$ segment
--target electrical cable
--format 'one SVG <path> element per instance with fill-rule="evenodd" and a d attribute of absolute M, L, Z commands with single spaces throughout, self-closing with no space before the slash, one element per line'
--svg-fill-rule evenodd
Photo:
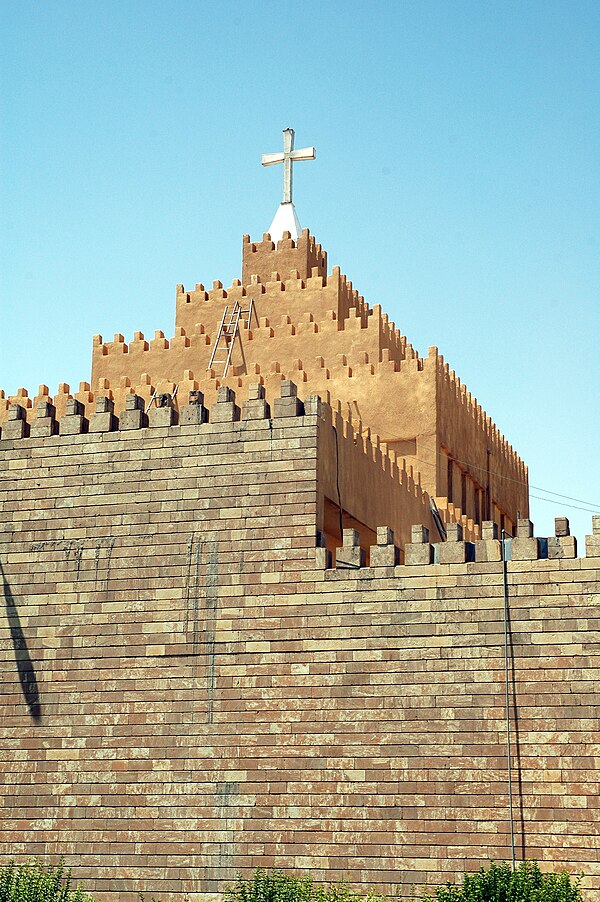
<path fill-rule="evenodd" d="M 534 489 L 557 497 L 558 498 L 576 501 L 589 506 L 590 507 L 578 507 L 574 505 L 563 504 L 564 507 L 572 507 L 592 513 L 596 513 L 600 511 L 600 504 L 596 504 L 573 496 L 569 496 L 559 493 L 519 480 L 501 474 L 496 471 L 492 471 L 490 475 L 499 480 L 511 482 L 520 485 L 529 489 Z M 474 464 L 457 458 L 448 458 L 456 463 L 461 464 L 473 470 L 479 470 L 487 473 L 486 468 Z M 426 466 L 430 466 L 430 463 L 416 457 L 412 457 L 413 460 Z M 531 497 L 557 504 L 559 503 L 530 493 Z"/>
<path fill-rule="evenodd" d="M 505 544 L 506 540 L 506 532 L 503 528 L 501 545 L 503 580 L 504 614 L 504 652 L 505 674 L 505 700 L 506 734 L 507 773 L 509 796 L 509 807 L 512 865 L 513 873 L 516 867 L 515 847 L 514 811 L 512 776 L 511 731 L 509 669 L 509 621 L 510 623 L 507 565 Z"/>
<path fill-rule="evenodd" d="M 530 493 L 530 497 L 535 499 L 544 501 L 562 507 L 581 510 L 587 513 L 595 514 L 600 510 L 600 506 L 596 508 L 591 507 L 589 508 L 558 501 L 553 499 L 541 497 Z"/>

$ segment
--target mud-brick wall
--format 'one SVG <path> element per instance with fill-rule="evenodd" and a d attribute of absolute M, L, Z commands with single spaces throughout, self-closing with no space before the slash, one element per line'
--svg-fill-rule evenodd
<path fill-rule="evenodd" d="M 138 890 L 164 897 L 171 892 L 189 892 L 193 900 L 217 890 L 238 871 L 273 865 L 308 872 L 318 879 L 345 878 L 359 886 L 415 890 L 510 855 L 504 692 L 504 588 L 501 562 L 384 566 L 335 571 L 316 568 L 326 555 L 314 548 L 317 493 L 318 418 L 266 420 L 3 442 L 0 549 L 6 618 L 2 628 L 2 855 L 65 855 L 78 877 L 105 902 L 134 902 Z M 589 900 L 600 895 L 598 725 L 599 630 L 598 557 L 509 561 L 511 717 L 516 854 L 585 873 Z M 600 538 L 587 546 L 596 555 Z"/>

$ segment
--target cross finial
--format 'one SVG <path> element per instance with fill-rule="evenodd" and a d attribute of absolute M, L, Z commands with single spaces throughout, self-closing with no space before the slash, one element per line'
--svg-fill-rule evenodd
<path fill-rule="evenodd" d="M 282 204 L 292 203 L 293 163 L 302 160 L 310 160 L 316 158 L 316 151 L 314 147 L 310 147 L 299 150 L 294 150 L 294 129 L 288 128 L 283 130 L 283 138 L 284 148 L 282 153 L 263 154 L 261 158 L 262 165 L 266 166 L 283 163 L 284 176 L 283 183 L 283 197 Z"/>

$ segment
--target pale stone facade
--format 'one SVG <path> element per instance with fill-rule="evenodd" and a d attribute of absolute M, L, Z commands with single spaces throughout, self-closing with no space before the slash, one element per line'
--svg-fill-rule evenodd
<path fill-rule="evenodd" d="M 484 860 L 510 857 L 505 740 L 503 570 L 495 523 L 474 546 L 462 541 L 456 523 L 447 542 L 431 545 L 424 527 L 413 528 L 401 566 L 393 532 L 380 527 L 367 565 L 355 531 L 347 530 L 333 570 L 326 547 L 314 547 L 325 467 L 336 452 L 331 410 L 316 398 L 292 404 L 290 387 L 269 412 L 258 388 L 241 409 L 225 388 L 207 416 L 199 403 L 179 411 L 187 425 L 162 425 L 171 409 L 152 409 L 148 426 L 135 427 L 135 401 L 115 432 L 104 410 L 86 435 L 76 409 L 61 420 L 61 434 L 1 440 L 0 447 L 0 555 L 6 618 L 2 627 L 3 769 L 0 821 L 5 855 L 67 856 L 78 877 L 107 901 L 137 899 L 137 892 L 209 894 L 240 870 L 275 865 L 390 890 L 453 878 Z M 591 900 L 600 888 L 597 746 L 598 616 L 600 518 L 581 560 L 563 522 L 555 539 L 532 539 L 529 521 L 520 522 L 507 565 L 512 647 L 511 712 L 517 854 L 585 873 Z M 362 479 L 382 478 L 377 490 L 388 495 L 394 479 L 361 445 L 349 442 L 346 453 L 363 457 Z"/>

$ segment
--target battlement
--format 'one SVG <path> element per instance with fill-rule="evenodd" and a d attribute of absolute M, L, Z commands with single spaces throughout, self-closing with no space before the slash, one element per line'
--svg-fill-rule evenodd
<path fill-rule="evenodd" d="M 148 380 L 136 387 L 126 386 L 124 410 L 116 416 L 114 396 L 107 383 L 99 385 L 95 394 L 87 383 L 81 383 L 78 393 L 71 394 L 69 384 L 61 384 L 57 396 L 49 395 L 47 386 L 41 385 L 34 399 L 28 397 L 26 389 L 20 389 L 18 394 L 3 400 L 7 414 L 0 428 L 0 441 L 4 442 L 37 437 L 107 432 L 165 425 L 169 426 L 218 423 L 296 416 L 300 417 L 315 415 L 333 427 L 341 441 L 356 454 L 363 455 L 393 480 L 404 484 L 414 496 L 425 497 L 416 476 L 394 452 L 382 446 L 377 435 L 372 439 L 370 430 L 359 421 L 354 421 L 350 409 L 344 413 L 340 401 L 333 408 L 328 400 L 316 395 L 300 401 L 296 384 L 279 374 L 279 396 L 272 405 L 268 403 L 263 380 L 248 384 L 241 408 L 236 404 L 236 391 L 224 384 L 217 387 L 215 402 L 210 409 L 204 408 L 204 396 L 191 372 L 187 371 L 177 393 L 175 383 L 165 383 L 155 388 Z M 147 418 L 136 418 L 135 425 L 127 415 L 131 410 L 146 410 Z M 110 419 L 94 422 L 94 414 L 109 412 L 113 415 Z M 41 420 L 54 425 L 46 431 L 34 431 Z M 73 428 L 72 417 L 77 417 L 77 428 Z"/>
<path fill-rule="evenodd" d="M 482 525 L 481 538 L 475 541 L 466 541 L 461 523 L 448 524 L 446 541 L 431 543 L 429 528 L 421 523 L 411 528 L 411 541 L 403 545 L 403 554 L 392 529 L 378 526 L 376 543 L 366 550 L 360 544 L 358 530 L 344 529 L 343 542 L 333 566 L 331 557 L 321 550 L 317 550 L 317 563 L 327 570 L 361 570 L 361 578 L 371 579 L 383 575 L 379 568 L 396 568 L 393 575 L 401 577 L 404 568 L 437 566 L 440 574 L 448 572 L 447 565 L 458 565 L 471 575 L 484 571 L 476 565 L 495 563 L 506 565 L 509 572 L 530 567 L 530 562 L 549 562 L 546 569 L 551 568 L 559 561 L 572 561 L 577 558 L 577 539 L 570 534 L 569 520 L 564 517 L 555 518 L 555 535 L 550 537 L 535 537 L 533 523 L 527 519 L 519 519 L 514 536 L 502 536 L 495 521 L 485 521 Z M 592 533 L 585 538 L 585 558 L 600 558 L 600 515 L 592 515 Z"/>
<path fill-rule="evenodd" d="M 327 254 L 311 235 L 308 229 L 304 229 L 297 240 L 292 240 L 290 232 L 284 232 L 276 246 L 269 233 L 265 233 L 261 242 L 250 242 L 250 235 L 245 235 L 243 241 L 242 282 L 246 285 L 251 283 L 253 275 L 258 277 L 264 282 L 268 281 L 269 274 L 276 270 L 286 273 L 293 269 L 297 270 L 301 279 L 310 278 L 314 268 L 320 276 L 327 278 Z"/>
<path fill-rule="evenodd" d="M 448 403 L 449 398 L 460 406 L 478 429 L 484 433 L 490 446 L 495 453 L 505 458 L 511 465 L 517 469 L 523 479 L 527 480 L 527 467 L 489 416 L 460 379 L 445 361 L 443 355 L 439 354 L 437 348 L 431 347 L 429 351 L 429 359 L 434 358 L 438 376 L 438 385 L 443 389 L 445 397 L 440 399 L 441 408 Z"/>
<path fill-rule="evenodd" d="M 255 428 L 261 419 L 282 425 L 290 418 L 315 417 L 322 424 L 318 458 L 321 511 L 316 528 L 328 536 L 331 551 L 342 542 L 340 522 L 361 524 L 365 546 L 379 516 L 386 516 L 400 536 L 407 540 L 406 523 L 410 516 L 426 522 L 433 528 L 429 498 L 412 467 L 384 446 L 347 411 L 343 417 L 340 403 L 333 408 L 316 394 L 300 401 L 295 382 L 279 379 L 279 395 L 269 404 L 262 381 L 247 384 L 246 398 L 240 405 L 231 386 L 222 385 L 217 388 L 215 401 L 209 409 L 204 406 L 204 396 L 196 381 L 189 378 L 184 387 L 167 384 L 155 389 L 148 383 L 135 389 L 128 385 L 123 409 L 116 408 L 111 391 L 103 395 L 81 389 L 80 400 L 63 390 L 60 417 L 53 399 L 45 396 L 36 398 L 33 416 L 27 421 L 24 407 L 17 403 L 11 404 L 0 434 L 0 449 L 41 438 L 52 441 L 63 436 L 92 436 L 96 439 L 103 433 L 128 433 L 132 430 L 165 427 L 179 429 L 191 426 L 223 428 L 224 424 L 250 424 Z M 336 512 L 333 522 L 330 515 L 334 508 Z"/>

